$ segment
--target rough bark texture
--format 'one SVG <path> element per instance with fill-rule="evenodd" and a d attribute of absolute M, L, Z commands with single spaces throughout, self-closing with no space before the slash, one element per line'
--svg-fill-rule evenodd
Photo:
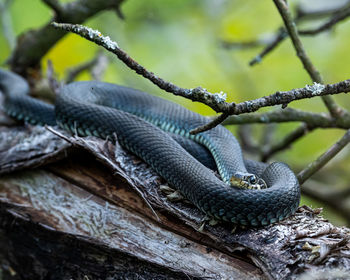
<path fill-rule="evenodd" d="M 0 161 L 0 185 L 0 260 L 9 279 L 110 279 L 193 279 L 296 279 L 305 273 L 316 272 L 345 275 L 350 273 L 350 229 L 336 227 L 319 216 L 320 210 L 301 207 L 295 216 L 280 223 L 259 229 L 238 229 L 232 234 L 232 225 L 223 224 L 215 226 L 206 225 L 201 233 L 198 230 L 204 217 L 202 213 L 189 203 L 168 201 L 159 186 L 165 183 L 148 166 L 119 147 L 93 137 L 86 138 L 72 137 L 61 131 L 57 131 L 69 144 L 43 127 L 29 127 L 14 126 L 1 128 L 0 147 L 7 147 L 0 150 L 0 159 L 6 158 L 6 162 Z M 55 151 L 67 151 L 67 159 L 46 165 L 46 159 L 56 160 Z M 52 147 L 43 151 L 37 147 L 35 140 L 39 134 L 41 147 Z M 14 171 L 31 166 L 42 166 L 34 170 Z M 29 163 L 23 163 L 29 153 Z"/>

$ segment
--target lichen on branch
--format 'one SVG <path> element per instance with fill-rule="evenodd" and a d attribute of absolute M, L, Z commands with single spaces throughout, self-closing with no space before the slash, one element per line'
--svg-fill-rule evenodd
<path fill-rule="evenodd" d="M 294 89 L 290 91 L 278 91 L 273 94 L 253 100 L 249 100 L 238 104 L 226 102 L 226 93 L 212 93 L 201 87 L 197 87 L 193 89 L 182 88 L 170 82 L 166 81 L 148 70 L 130 57 L 125 51 L 121 49 L 117 43 L 112 41 L 108 36 L 104 36 L 99 31 L 80 25 L 61 23 L 51 23 L 56 28 L 63 30 L 72 32 L 103 47 L 107 50 L 113 53 L 124 63 L 138 74 L 149 80 L 160 88 L 175 95 L 181 96 L 194 101 L 200 102 L 210 107 L 216 112 L 224 113 L 209 124 L 191 131 L 195 134 L 212 128 L 224 121 L 229 115 L 235 115 L 252 112 L 256 111 L 263 107 L 279 105 L 285 106 L 291 102 L 297 100 L 346 92 L 350 92 L 350 80 L 346 80 L 338 83 L 326 85 L 318 84 L 308 85 L 304 88 Z"/>
<path fill-rule="evenodd" d="M 148 70 L 133 59 L 113 41 L 107 36 L 102 35 L 99 31 L 80 25 L 53 22 L 52 26 L 58 29 L 72 32 L 80 36 L 101 46 L 107 50 L 113 53 L 124 63 L 138 74 L 149 80 L 160 88 L 175 95 L 181 96 L 191 100 L 203 103 L 207 105 L 217 112 L 228 112 L 229 103 L 225 102 L 226 98 L 226 94 L 222 92 L 218 93 L 212 93 L 201 87 L 197 87 L 192 89 L 181 88 L 170 82 L 164 80 Z"/>

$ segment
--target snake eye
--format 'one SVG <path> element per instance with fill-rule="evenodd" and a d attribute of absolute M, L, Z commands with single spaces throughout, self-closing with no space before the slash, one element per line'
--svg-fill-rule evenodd
<path fill-rule="evenodd" d="M 250 178 L 248 180 L 250 184 L 256 184 L 257 183 L 257 179 L 256 176 L 252 175 L 248 177 Z"/>

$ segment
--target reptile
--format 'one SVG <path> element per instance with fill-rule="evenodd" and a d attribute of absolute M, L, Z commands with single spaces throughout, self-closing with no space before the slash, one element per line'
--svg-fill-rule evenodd
<path fill-rule="evenodd" d="M 62 128 L 80 136 L 94 136 L 119 142 L 121 146 L 141 158 L 171 185 L 179 191 L 198 208 L 210 217 L 227 222 L 245 226 L 263 226 L 283 220 L 295 212 L 300 202 L 300 186 L 294 173 L 285 163 L 275 162 L 268 165 L 263 163 L 244 160 L 238 141 L 227 129 L 220 125 L 208 131 L 195 135 L 189 134 L 192 129 L 208 122 L 207 118 L 191 111 L 175 103 L 148 94 L 138 90 L 109 83 L 94 81 L 76 82 L 63 86 L 56 97 L 55 106 L 29 96 L 30 89 L 26 81 L 16 74 L 0 69 L 0 89 L 5 96 L 4 108 L 7 114 L 17 119 L 33 124 L 58 125 Z M 218 169 L 221 179 L 206 166 L 214 166 Z M 211 159 L 207 160 L 209 152 Z"/>

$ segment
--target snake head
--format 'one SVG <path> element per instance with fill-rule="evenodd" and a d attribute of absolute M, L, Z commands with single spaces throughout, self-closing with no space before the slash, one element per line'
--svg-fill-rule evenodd
<path fill-rule="evenodd" d="M 236 172 L 230 179 L 231 186 L 233 186 L 245 189 L 263 189 L 267 188 L 267 186 L 264 180 L 260 178 L 253 174 L 246 173 L 240 172 Z"/>

